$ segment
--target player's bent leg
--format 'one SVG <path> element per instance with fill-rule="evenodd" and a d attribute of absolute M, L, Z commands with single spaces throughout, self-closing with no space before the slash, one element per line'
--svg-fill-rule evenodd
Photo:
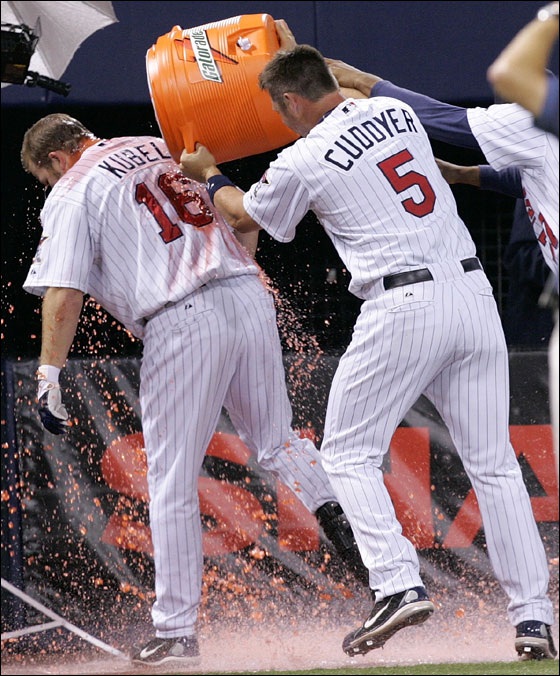
<path fill-rule="evenodd" d="M 376 590 L 377 604 L 361 626 L 345 638 L 342 649 L 349 655 L 363 654 L 382 645 L 398 631 L 409 625 L 424 622 L 434 609 L 425 593 L 420 575 L 417 554 L 411 542 L 404 537 L 383 479 L 381 465 L 396 427 L 423 390 L 422 380 L 433 366 L 423 341 L 436 342 L 442 323 L 435 321 L 433 304 L 431 298 L 418 305 L 409 303 L 397 294 L 389 293 L 382 297 L 363 304 L 351 344 L 340 361 L 330 391 L 321 457 L 338 499 L 350 522 L 364 562 L 369 571 L 370 587 Z"/>
<path fill-rule="evenodd" d="M 326 535 L 353 575 L 364 584 L 368 584 L 368 573 L 363 564 L 349 523 L 337 502 L 327 476 L 321 464 L 320 454 L 311 440 L 299 437 L 291 427 L 292 413 L 286 387 L 280 340 L 276 324 L 276 316 L 272 299 L 256 279 L 248 279 L 236 285 L 243 307 L 246 349 L 239 357 L 239 366 L 226 396 L 225 406 L 239 435 L 264 469 L 271 472 L 281 480 L 317 518 Z"/>
<path fill-rule="evenodd" d="M 384 298 L 364 302 L 350 345 L 340 361 L 331 386 L 328 403 L 321 459 L 337 498 L 350 522 L 363 560 L 370 573 L 370 586 L 386 597 L 410 588 L 422 586 L 417 555 L 411 542 L 404 537 L 383 479 L 381 466 L 395 429 L 423 389 L 418 374 L 425 372 L 429 359 L 420 338 L 440 329 L 430 320 L 431 308 L 429 303 L 416 310 L 402 309 L 393 293 Z M 425 332 L 417 330 L 425 321 Z M 398 310 L 392 313 L 393 303 L 397 303 Z M 398 336 L 402 344 L 395 343 L 394 336 Z"/>

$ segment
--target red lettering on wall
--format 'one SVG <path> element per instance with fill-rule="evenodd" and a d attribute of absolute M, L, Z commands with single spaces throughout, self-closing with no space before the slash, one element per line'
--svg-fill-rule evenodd
<path fill-rule="evenodd" d="M 397 428 L 390 447 L 391 469 L 384 478 L 404 533 L 418 549 L 434 547 L 434 526 L 432 512 L 429 433 L 428 428 Z M 122 548 L 153 554 L 149 528 L 138 512 L 138 502 L 148 503 L 147 467 L 142 433 L 135 433 L 116 440 L 106 451 L 102 460 L 103 476 L 110 487 L 121 494 L 115 512 L 111 515 L 102 538 L 106 542 Z M 201 514 L 209 517 L 213 524 L 211 529 L 203 533 L 203 548 L 205 555 L 218 555 L 238 550 L 252 544 L 261 533 L 267 518 L 257 498 L 244 488 L 211 478 L 199 477 L 199 495 Z M 547 495 L 530 498 L 536 521 L 558 521 L 558 489 L 552 449 L 552 434 L 550 425 L 510 426 L 511 441 L 518 457 L 523 455 Z M 277 495 L 277 527 L 279 548 L 286 551 L 313 551 L 319 548 L 319 531 L 316 519 L 304 506 L 292 491 L 278 481 L 276 485 Z M 471 488 L 451 525 L 443 544 L 447 548 L 462 548 L 470 546 L 483 524 L 476 497 Z M 215 433 L 206 454 L 245 466 L 250 458 L 250 451 L 236 434 Z"/>
<path fill-rule="evenodd" d="M 149 502 L 147 475 L 147 464 L 142 433 L 135 433 L 117 440 L 110 445 L 103 456 L 101 465 L 104 478 L 109 486 L 121 494 L 116 510 L 111 516 L 102 537 L 102 541 L 126 549 L 154 554 L 149 526 L 131 517 L 130 512 L 134 512 L 132 499 Z M 242 488 L 206 477 L 199 477 L 198 490 L 201 514 L 208 516 L 214 521 L 214 527 L 203 534 L 203 550 L 205 555 L 211 556 L 239 550 L 254 542 L 262 531 L 264 515 L 257 498 Z M 235 435 L 215 433 L 206 453 L 240 464 L 246 464 L 250 454 L 244 443 Z"/>
<path fill-rule="evenodd" d="M 531 502 L 536 521 L 558 521 L 559 515 L 559 507 L 558 484 L 554 463 L 552 429 L 550 425 L 529 425 L 525 426 L 510 426 L 511 441 L 518 457 L 523 455 L 547 495 L 540 497 L 532 497 Z"/>
<path fill-rule="evenodd" d="M 102 474 L 109 487 L 118 492 L 141 501 L 148 502 L 149 498 L 148 494 L 147 467 L 143 436 L 143 433 L 134 433 L 115 440 L 104 453 L 101 464 Z"/>
<path fill-rule="evenodd" d="M 249 450 L 242 440 L 236 435 L 217 432 L 213 436 L 207 449 L 206 454 L 243 465 L 246 465 L 251 455 Z"/>
<path fill-rule="evenodd" d="M 144 523 L 131 518 L 126 514 L 121 513 L 117 506 L 117 510 L 111 515 L 101 538 L 103 542 L 116 546 L 120 548 L 144 553 L 153 556 L 153 547 L 150 528 Z"/>
<path fill-rule="evenodd" d="M 203 551 L 205 556 L 215 556 L 237 551 L 255 542 L 262 531 L 265 517 L 260 504 L 256 497 L 246 490 L 226 482 L 199 476 L 198 487 L 201 514 L 210 517 L 217 523 L 212 529 L 203 533 Z"/>
<path fill-rule="evenodd" d="M 393 502 L 397 516 L 402 526 L 404 535 L 418 548 L 431 548 L 434 543 L 434 531 L 431 501 L 430 457 L 429 428 L 398 428 L 393 437 L 390 448 L 391 472 L 385 474 L 384 480 Z"/>
<path fill-rule="evenodd" d="M 559 512 L 558 487 L 552 449 L 552 433 L 550 425 L 530 425 L 526 426 L 510 426 L 510 437 L 517 456 L 523 455 L 546 493 L 544 497 L 531 497 L 531 503 L 536 521 L 557 521 Z M 452 524 L 442 546 L 449 548 L 461 548 L 470 546 L 482 526 L 482 521 L 477 500 L 473 490 L 471 489 Z"/>
<path fill-rule="evenodd" d="M 285 551 L 316 551 L 319 547 L 319 532 L 317 520 L 288 487 L 278 481 L 276 482 L 278 519 L 277 527 L 279 548 Z"/>

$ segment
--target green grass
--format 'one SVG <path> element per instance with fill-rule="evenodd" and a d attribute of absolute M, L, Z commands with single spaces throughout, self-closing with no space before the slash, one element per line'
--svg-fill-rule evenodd
<path fill-rule="evenodd" d="M 487 674 L 498 675 L 511 675 L 524 674 L 531 675 L 554 674 L 558 675 L 558 662 L 549 661 L 537 662 L 526 662 L 473 663 L 463 664 L 431 664 L 401 667 L 385 667 L 354 669 L 343 668 L 339 669 L 322 669 L 306 671 L 287 671 L 283 674 L 326 674 L 349 675 L 353 674 L 357 676 L 368 675 L 434 675 L 483 675 Z"/>
<path fill-rule="evenodd" d="M 330 674 L 340 676 L 346 675 L 363 676 L 403 675 L 448 676 L 461 675 L 467 676 L 486 675 L 502 675 L 506 676 L 515 675 L 558 675 L 559 671 L 558 661 L 546 660 L 544 661 L 465 663 L 437 664 L 428 664 L 409 666 L 359 668 L 318 669 L 299 671 L 286 671 L 236 672 L 239 676 L 258 673 L 266 676 L 281 675 L 326 675 Z"/>

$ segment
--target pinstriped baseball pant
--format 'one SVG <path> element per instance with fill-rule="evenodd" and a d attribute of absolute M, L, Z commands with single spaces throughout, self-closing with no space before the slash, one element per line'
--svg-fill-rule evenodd
<path fill-rule="evenodd" d="M 216 427 L 223 404 L 242 439 L 264 468 L 274 473 L 293 490 L 311 512 L 335 497 L 312 441 L 298 439 L 291 428 L 292 413 L 288 398 L 273 300 L 256 275 L 245 275 L 210 282 L 180 302 L 158 314 L 147 323 L 141 372 L 142 423 L 147 455 L 151 526 L 156 576 L 156 601 L 151 612 L 157 636 L 166 638 L 193 635 L 200 600 L 203 558 L 197 482 L 204 455 Z"/>
<path fill-rule="evenodd" d="M 340 362 L 330 391 L 321 456 L 338 499 L 351 523 L 364 562 L 370 571 L 370 587 L 377 590 L 378 599 L 421 584 L 417 555 L 411 543 L 403 535 L 383 480 L 381 464 L 397 426 L 420 395 L 424 394 L 435 406 L 447 426 L 479 501 L 490 560 L 497 578 L 509 598 L 508 613 L 512 624 L 531 619 L 553 624 L 552 605 L 547 595 L 549 577 L 546 557 L 517 459 L 509 440 L 509 388 L 508 357 L 502 327 L 489 282 L 482 271 L 465 273 L 457 262 L 431 267 L 435 280 L 383 291 L 364 303 L 350 344 Z"/>

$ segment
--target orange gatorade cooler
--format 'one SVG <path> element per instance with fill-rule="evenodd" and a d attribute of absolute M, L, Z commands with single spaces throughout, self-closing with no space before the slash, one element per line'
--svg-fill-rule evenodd
<path fill-rule="evenodd" d="M 160 37 L 147 53 L 147 74 L 151 97 L 161 132 L 174 159 L 178 161 L 184 147 L 192 153 L 197 141 L 208 147 L 220 163 L 264 152 L 290 143 L 299 137 L 282 123 L 280 116 L 273 110 L 269 95 L 258 87 L 258 75 L 279 47 L 273 18 L 266 14 L 244 15 L 184 30 L 177 25 L 167 34 Z"/>

